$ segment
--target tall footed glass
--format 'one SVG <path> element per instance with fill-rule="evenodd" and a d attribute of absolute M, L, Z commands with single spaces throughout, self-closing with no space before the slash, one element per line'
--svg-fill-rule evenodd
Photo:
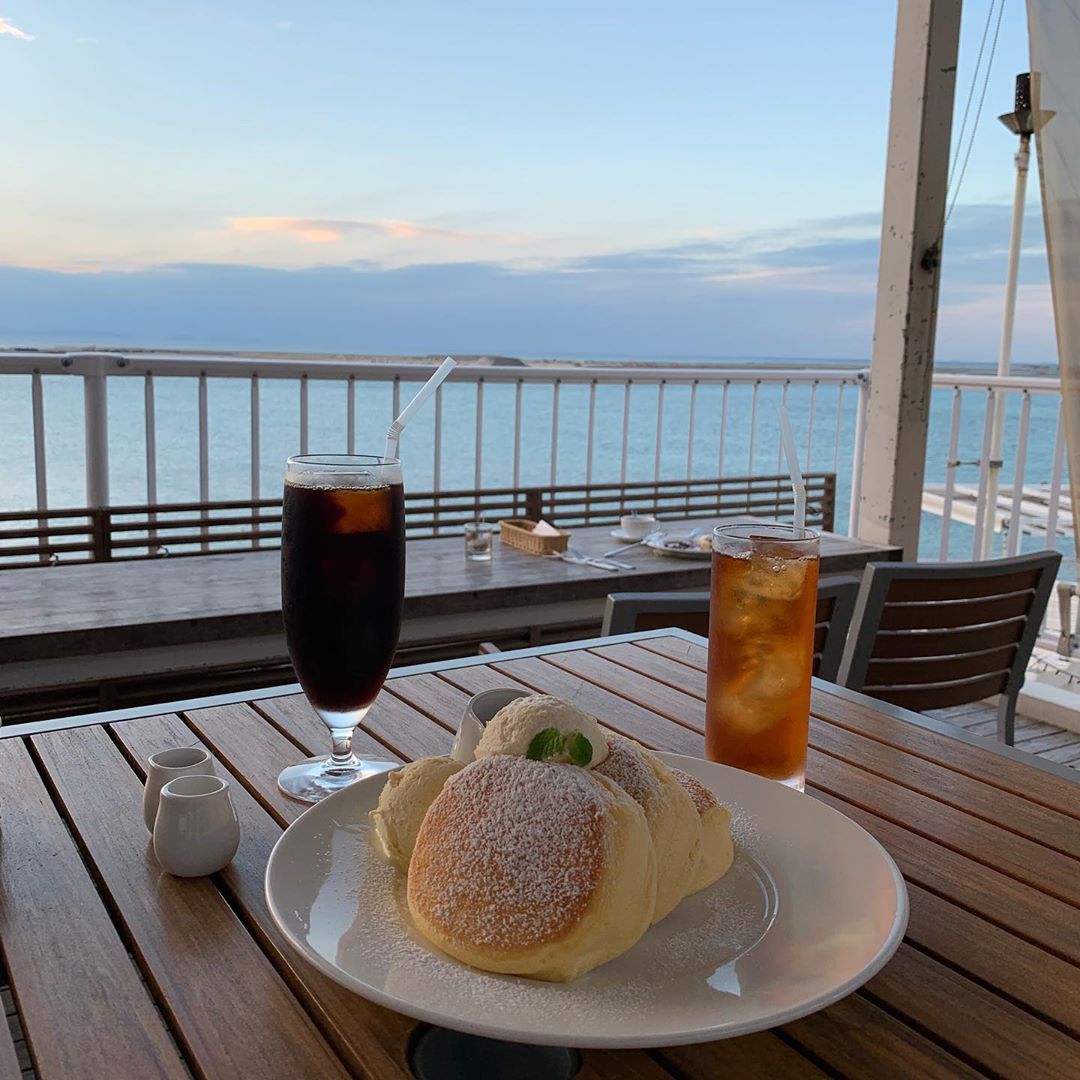
<path fill-rule="evenodd" d="M 393 763 L 359 759 L 352 750 L 353 731 L 371 707 L 390 669 L 399 637 L 404 595 L 405 549 L 403 487 L 400 463 L 394 459 L 350 454 L 290 457 L 286 470 L 282 526 L 281 581 L 284 626 L 289 653 L 300 684 L 332 736 L 332 753 L 285 768 L 277 780 L 284 793 L 303 802 L 314 802 L 367 775 L 395 767 Z"/>
<path fill-rule="evenodd" d="M 706 713 L 706 757 L 713 760 L 781 781 L 800 790 L 804 789 L 819 560 L 819 535 L 791 525 L 731 524 L 714 529 Z"/>

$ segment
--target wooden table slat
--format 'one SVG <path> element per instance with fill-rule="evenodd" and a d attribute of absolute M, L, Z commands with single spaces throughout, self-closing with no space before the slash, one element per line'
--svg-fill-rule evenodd
<path fill-rule="evenodd" d="M 645 673 L 632 670 L 613 661 L 596 650 L 590 651 L 583 650 L 544 657 L 544 661 L 600 686 L 605 686 L 622 696 L 639 703 L 646 708 L 686 726 L 697 732 L 703 732 L 705 725 L 705 707 L 704 692 L 698 697 L 692 685 L 673 686 L 659 681 Z"/>
<path fill-rule="evenodd" d="M 798 1044 L 825 1061 L 841 1075 L 874 1078 L 895 1077 L 899 1080 L 933 1077 L 941 1078 L 974 1077 L 981 1074 L 921 1033 L 913 1030 L 866 999 L 862 993 L 844 999 L 827 1009 L 786 1025 L 784 1029 Z"/>
<path fill-rule="evenodd" d="M 398 755 L 408 760 L 427 755 L 444 755 L 449 753 L 454 738 L 447 728 L 435 722 L 422 712 L 385 690 L 378 698 L 363 722 L 363 727 L 383 741 Z"/>
<path fill-rule="evenodd" d="M 329 730 L 303 694 L 286 696 L 266 699 L 252 703 L 254 709 L 290 738 L 309 755 L 329 753 Z M 376 760 L 401 760 L 388 747 L 374 738 L 361 728 L 355 728 L 353 738 L 353 750 L 361 757 Z"/>
<path fill-rule="evenodd" d="M 209 878 L 179 879 L 163 873 L 155 861 L 140 811 L 142 787 L 127 761 L 102 728 L 86 728 L 34 736 L 33 742 L 90 859 L 130 937 L 145 974 L 158 991 L 160 1001 L 197 1068 L 208 1077 L 261 1080 L 268 1076 L 347 1077 L 347 1071 Z"/>
<path fill-rule="evenodd" d="M 426 673 L 388 680 L 388 691 L 422 711 L 437 723 L 455 733 L 470 695 L 463 693 L 435 675 Z"/>
<path fill-rule="evenodd" d="M 808 754 L 807 773 L 811 783 L 839 794 L 848 801 L 898 823 L 910 830 L 953 849 L 965 853 L 992 868 L 1075 905 L 1080 904 L 1080 867 L 1076 860 L 956 809 L 927 795 L 906 788 L 810 747 Z"/>
<path fill-rule="evenodd" d="M 423 675 L 402 677 L 392 680 L 393 695 L 388 702 L 386 692 L 382 693 L 364 723 L 375 722 L 382 737 L 390 741 L 408 742 L 420 754 L 445 753 L 448 736 L 445 725 L 455 721 L 469 697 L 467 693 L 442 680 Z M 627 1075 L 653 1076 L 654 1072 L 635 1057 L 591 1053 L 587 1055 L 587 1068 L 582 1075 L 609 1076 L 620 1079 Z M 218 737 L 227 730 L 231 745 L 245 745 L 245 729 L 251 718 L 236 718 L 231 724 L 217 728 L 213 734 Z M 269 785 L 277 770 L 289 761 L 286 757 L 249 770 L 262 786 Z M 485 665 L 466 669 L 471 672 L 488 672 L 485 681 L 494 681 L 499 685 L 507 685 L 506 677 Z M 619 1072 L 629 1068 L 628 1061 L 636 1061 L 634 1073 Z M 734 1040 L 717 1046 L 735 1046 L 743 1040 Z M 265 790 L 258 793 L 264 801 L 271 795 Z M 294 713 L 299 712 L 299 705 L 295 702 L 291 707 Z M 794 1075 L 817 1075 L 800 1070 Z M 796 1053 L 793 1059 L 803 1060 Z"/>
<path fill-rule="evenodd" d="M 637 1050 L 590 1050 L 583 1053 L 582 1067 L 574 1080 L 672 1080 L 671 1073 L 645 1052 Z"/>
<path fill-rule="evenodd" d="M 961 854 L 909 831 L 895 822 L 879 817 L 823 789 L 813 788 L 813 796 L 828 803 L 867 830 L 887 849 L 905 878 L 1028 941 L 1080 966 L 1080 920 L 1072 907 Z"/>
<path fill-rule="evenodd" d="M 1078 1047 L 1075 1040 L 904 943 L 885 969 L 867 984 L 867 991 L 923 1030 L 929 1031 L 969 1060 L 998 1075 L 1017 1075 L 1021 1066 L 1029 1075 L 1075 1077 Z M 964 1017 L 964 1023 L 955 1023 L 956 1014 Z"/>
<path fill-rule="evenodd" d="M 465 668 L 443 673 L 443 678 L 456 684 L 464 682 L 470 690 L 482 686 L 498 685 L 498 681 L 509 670 L 520 671 L 531 662 L 522 660 L 506 664 L 493 663 L 489 665 Z M 952 1056 L 942 1052 L 933 1043 L 927 1043 L 927 1048 L 933 1067 L 926 1062 L 920 1062 L 917 1069 L 919 1075 L 954 1075 L 965 1070 Z M 437 712 L 436 706 L 430 702 L 426 705 L 418 697 L 422 697 L 424 689 L 415 678 L 412 683 L 415 691 L 407 700 L 430 714 Z M 526 673 L 534 684 L 541 682 L 546 673 L 528 668 Z M 559 653 L 547 659 L 555 666 L 563 668 L 567 653 Z M 900 1045 L 910 1046 L 914 1041 L 910 1032 L 905 1031 L 898 1036 Z M 398 680 L 398 692 L 404 692 L 404 684 L 409 680 Z M 672 729 L 668 726 L 657 725 L 658 730 L 666 733 Z M 1041 1022 L 1034 1020 L 1036 1031 L 1041 1031 Z M 915 1070 L 915 1064 L 908 1061 L 908 1066 Z M 880 1037 L 880 1031 L 875 1028 L 875 1037 Z M 658 740 L 663 748 L 662 734 Z M 1048 960 L 1057 960 L 1053 956 L 1044 958 Z M 569 654 L 576 657 L 582 654 Z"/>
<path fill-rule="evenodd" d="M 844 726 L 1005 790 L 1013 791 L 1029 800 L 1080 820 L 1080 782 L 1034 768 L 1030 764 L 999 752 L 992 740 L 986 747 L 958 740 L 946 730 L 894 718 L 886 713 L 890 706 L 867 699 L 857 700 L 829 692 L 827 684 L 818 684 L 812 695 L 811 712 L 839 726 Z M 708 652 L 703 646 L 676 636 L 661 636 L 633 642 L 629 648 L 662 655 L 704 674 Z M 940 728 L 952 726 L 941 722 Z"/>
<path fill-rule="evenodd" d="M 663 1048 L 656 1052 L 658 1058 L 671 1066 L 678 1077 L 731 1077 L 740 1080 L 776 1080 L 777 1076 L 789 1080 L 820 1080 L 828 1074 L 773 1031 L 703 1044 Z"/>
<path fill-rule="evenodd" d="M 1080 859 L 1080 824 L 1068 816 L 935 763 L 815 717 L 811 720 L 810 743 L 815 749 L 904 787 L 932 797 L 941 803 L 1052 849 L 1058 856 Z M 1072 872 L 1080 875 L 1080 864 Z"/>
<path fill-rule="evenodd" d="M 1052 848 L 1059 855 L 1080 857 L 1080 828 L 1073 819 L 1061 813 L 899 749 L 813 717 L 810 732 L 810 746 L 906 787 L 1014 833 Z M 704 680 L 683 690 L 662 684 L 622 667 L 597 651 L 554 654 L 544 660 L 601 686 L 618 687 L 619 691 L 662 715 L 697 730 L 704 731 Z M 1065 873 L 1080 875 L 1080 865 L 1068 867 Z"/>
<path fill-rule="evenodd" d="M 1039 1016 L 1080 1037 L 1080 994 L 1061 994 L 1060 988 L 1080 979 L 1078 967 L 908 880 L 907 884 L 910 906 L 910 916 L 906 939 L 955 969 L 996 990 Z"/>
<path fill-rule="evenodd" d="M 40 1077 L 53 1078 L 97 1080 L 133 1069 L 142 1077 L 185 1078 L 189 1073 L 100 897 L 66 827 L 56 811 L 28 751 L 20 741 L 0 741 L 0 804 L 3 814 L 3 835 L 0 839 L 0 937 L 8 976 L 14 988 L 21 1020 Z"/>
<path fill-rule="evenodd" d="M 215 764 L 218 774 L 229 781 L 242 832 L 241 846 L 231 864 L 220 874 L 220 881 L 280 973 L 354 1072 L 362 1072 L 372 1080 L 404 1080 L 410 1076 L 404 1060 L 404 1048 L 412 1023 L 407 1018 L 364 1000 L 325 976 L 297 955 L 273 922 L 266 907 L 263 877 L 270 851 L 283 831 L 280 824 L 219 759 Z M 168 715 L 114 724 L 112 733 L 136 762 L 141 776 L 146 758 L 161 749 L 192 742 L 192 732 L 179 717 Z M 283 743 L 281 758 L 275 758 L 271 744 L 251 739 L 258 754 L 267 758 L 266 766 L 257 773 L 261 776 L 275 775 L 290 759 Z M 238 729 L 241 742 L 263 721 L 250 710 L 230 719 Z M 233 1006 L 242 1010 L 242 1001 Z"/>
<path fill-rule="evenodd" d="M 290 823 L 305 807 L 278 790 L 276 782 L 280 767 L 273 764 L 280 759 L 292 764 L 304 759 L 304 753 L 249 705 L 227 704 L 183 713 L 185 722 L 272 816 L 284 825 Z"/>
<path fill-rule="evenodd" d="M 258 729 L 265 722 L 252 708 L 225 706 L 201 711 L 197 715 L 200 731 L 213 751 L 229 768 L 237 760 L 245 766 L 245 787 L 252 789 L 248 798 L 255 820 L 244 825 L 260 829 L 262 849 L 245 871 L 235 863 L 222 877 L 233 884 L 235 896 L 265 939 L 298 979 L 318 993 L 325 1022 L 331 1026 L 335 1042 L 344 1041 L 346 1054 L 359 1054 L 370 1070 L 373 1055 L 362 1048 L 363 1032 L 352 1031 L 361 1022 L 375 1027 L 383 1069 L 378 1075 L 396 1076 L 402 1073 L 385 1071 L 394 1064 L 408 1076 L 403 1057 L 412 1021 L 359 999 L 346 990 L 328 981 L 284 945 L 265 908 L 261 871 L 281 827 L 267 829 L 265 806 L 276 806 L 279 819 L 289 822 L 305 810 L 303 805 L 284 798 L 276 790 L 276 775 L 296 758 L 289 739 L 260 737 Z M 369 715 L 377 714 L 378 727 L 392 737 L 397 725 L 411 726 L 408 740 L 422 746 L 431 741 L 427 754 L 445 749 L 446 731 L 419 711 L 384 693 Z M 642 1080 L 659 1080 L 669 1074 L 650 1063 L 648 1058 L 637 1052 L 618 1055 L 591 1052 L 587 1055 L 588 1073 L 600 1080 L 620 1080 L 631 1063 Z M 145 726 L 150 720 L 125 723 Z M 293 704 L 293 715 L 299 715 L 298 705 Z"/>
<path fill-rule="evenodd" d="M 652 1051 L 587 1052 L 580 1080 L 710 1080 L 715 1076 L 871 1077 L 1067 1077 L 1080 1059 L 1080 842 L 1076 836 L 1077 792 L 1065 779 L 890 711 L 818 684 L 813 695 L 809 794 L 846 814 L 886 845 L 908 880 L 912 914 L 905 943 L 892 961 L 857 993 L 781 1029 L 717 1043 Z M 200 1077 L 301 1075 L 318 1079 L 359 1074 L 377 1080 L 404 1080 L 410 1020 L 354 997 L 294 954 L 268 916 L 262 882 L 266 859 L 281 830 L 304 809 L 276 791 L 276 774 L 287 764 L 328 748 L 327 730 L 301 695 L 185 706 L 181 712 L 34 736 L 31 740 L 52 788 L 45 788 L 21 739 L 0 740 L 0 756 L 21 753 L 46 804 L 54 800 L 72 824 L 81 848 L 75 848 L 52 804 L 47 806 L 107 927 L 116 918 L 172 1028 L 162 1034 L 179 1064 L 184 1053 Z M 411 670 L 392 677 L 356 735 L 361 754 L 402 759 L 446 752 L 469 694 L 495 686 L 517 685 L 570 698 L 612 727 L 659 749 L 700 754 L 703 748 L 704 651 L 698 638 L 676 633 Z M 143 758 L 160 747 L 199 740 L 211 750 L 229 781 L 243 826 L 243 843 L 232 865 L 213 879 L 184 883 L 156 872 L 137 809 Z M 13 822 L 31 837 L 27 807 L 13 820 L 5 802 L 0 875 L 16 877 L 9 832 Z M 228 962 L 218 982 L 209 987 L 208 941 Z M 25 959 L 10 968 L 19 994 L 28 988 Z M 123 960 L 151 1012 L 151 998 L 121 946 Z M 57 1071 L 49 1080 L 86 1074 Z M 4 1044 L 0 1039 L 0 1080 L 4 1073 Z M 96 891 L 106 892 L 110 917 Z"/>
<path fill-rule="evenodd" d="M 1004 802 L 1005 817 L 1010 811 L 1019 816 L 1021 822 L 1029 814 L 1053 833 L 1053 837 L 1065 847 L 1077 841 L 1077 830 L 1073 829 L 1069 819 L 1045 808 L 1032 805 L 1008 793 L 983 786 L 984 790 L 977 793 L 991 804 L 983 808 L 992 813 L 992 804 L 995 799 Z M 615 686 L 617 674 L 603 658 L 582 651 L 557 653 L 545 658 L 546 662 L 609 686 Z M 622 681 L 618 688 L 621 693 L 631 693 L 669 717 L 680 707 L 693 707 L 692 697 L 665 685 L 654 691 L 646 702 L 642 697 L 648 690 L 640 684 L 642 679 L 632 676 Z M 966 916 L 974 925 L 970 943 L 973 947 L 989 933 L 992 938 L 996 932 L 999 945 L 1006 932 L 940 900 L 940 905 L 962 918 Z M 1021 974 L 1020 979 L 1030 978 L 1038 969 L 1038 964 L 1052 963 L 1063 964 L 1057 958 L 1028 946 L 1035 955 L 1031 957 L 1033 965 Z M 982 955 L 984 970 L 1009 964 L 1010 958 L 989 952 Z M 1042 1003 L 1052 1016 L 1063 1003 L 1069 1016 L 1068 1004 L 1056 999 Z M 961 784 L 979 786 L 968 778 L 940 770 L 949 779 Z M 869 740 L 860 739 L 858 749 L 862 752 Z M 453 679 L 460 673 L 449 672 L 443 676 Z M 467 669 L 474 675 L 484 669 Z M 870 750 L 877 750 L 880 744 L 870 744 Z M 1018 991 L 1023 982 L 1017 981 L 1014 986 Z M 1080 1002 L 1073 1002 L 1075 1009 L 1080 1009 Z M 611 646 L 625 649 L 633 646 Z M 504 666 L 491 670 L 507 670 Z M 927 898 L 938 899 L 926 893 Z M 824 729 L 829 725 L 818 725 Z M 929 763 L 919 762 L 925 767 Z"/>

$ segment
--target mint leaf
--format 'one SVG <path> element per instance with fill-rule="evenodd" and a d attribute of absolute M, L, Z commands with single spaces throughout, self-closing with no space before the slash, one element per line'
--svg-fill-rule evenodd
<path fill-rule="evenodd" d="M 566 738 L 566 751 L 572 763 L 582 767 L 586 767 L 593 758 L 593 749 L 590 740 L 579 732 L 574 732 Z"/>
<path fill-rule="evenodd" d="M 533 737 L 527 750 L 526 757 L 531 760 L 548 760 L 556 756 L 563 749 L 564 737 L 562 733 L 555 728 L 549 728 L 543 730 Z"/>

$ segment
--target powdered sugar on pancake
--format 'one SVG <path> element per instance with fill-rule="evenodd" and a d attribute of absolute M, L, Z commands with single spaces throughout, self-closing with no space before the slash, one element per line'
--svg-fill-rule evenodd
<path fill-rule="evenodd" d="M 678 781 L 689 793 L 699 814 L 703 814 L 713 807 L 718 805 L 716 798 L 697 778 L 679 769 L 672 768 L 672 772 Z"/>
<path fill-rule="evenodd" d="M 616 783 L 648 813 L 657 800 L 663 798 L 661 784 L 645 755 L 647 751 L 638 744 L 621 736 L 608 734 L 609 753 L 606 759 L 594 769 Z"/>
<path fill-rule="evenodd" d="M 450 779 L 427 813 L 410 866 L 410 894 L 419 911 L 453 941 L 485 948 L 510 951 L 556 940 L 577 925 L 599 882 L 608 856 L 605 823 L 612 795 L 584 769 L 508 755 L 478 759 Z"/>

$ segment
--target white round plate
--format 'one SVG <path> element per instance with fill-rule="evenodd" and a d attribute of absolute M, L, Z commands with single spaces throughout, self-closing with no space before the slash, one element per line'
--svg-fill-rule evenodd
<path fill-rule="evenodd" d="M 620 528 L 615 528 L 610 531 L 609 535 L 614 539 L 626 543 L 633 543 L 640 542 L 641 537 L 633 537 L 626 533 Z"/>
<path fill-rule="evenodd" d="M 695 775 L 732 809 L 737 855 L 731 870 L 713 886 L 688 899 L 625 954 L 566 985 L 480 972 L 452 960 L 425 942 L 411 925 L 404 901 L 404 879 L 380 860 L 369 840 L 368 811 L 376 805 L 384 778 L 365 779 L 311 807 L 285 831 L 270 854 L 265 881 L 269 912 L 292 946 L 329 977 L 370 1000 L 417 1019 L 484 1036 L 541 1044 L 587 1047 L 647 1047 L 699 1042 L 746 1034 L 794 1020 L 846 996 L 880 970 L 901 942 L 909 913 L 903 877 L 885 850 L 863 829 L 827 805 L 784 786 L 738 770 L 681 755 L 660 754 L 665 761 Z"/>
<path fill-rule="evenodd" d="M 701 560 L 707 560 L 711 558 L 711 550 L 702 550 L 696 547 L 686 548 L 668 547 L 665 538 L 643 545 L 659 555 L 678 558 Z"/>

